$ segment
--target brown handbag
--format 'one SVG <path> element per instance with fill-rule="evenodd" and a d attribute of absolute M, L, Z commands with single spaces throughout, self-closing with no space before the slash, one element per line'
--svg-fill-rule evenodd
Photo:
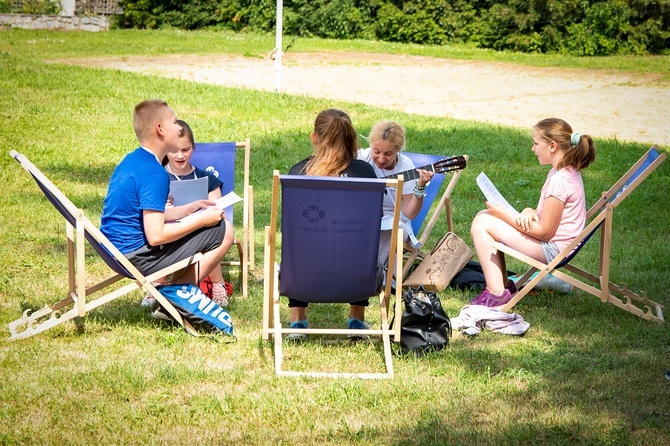
<path fill-rule="evenodd" d="M 431 290 L 442 291 L 448 286 L 452 279 L 466 264 L 473 256 L 472 250 L 462 239 L 453 233 L 448 232 L 436 245 L 430 255 L 424 258 L 418 266 L 403 283 L 403 287 L 415 287 L 422 285 L 427 290 Z"/>

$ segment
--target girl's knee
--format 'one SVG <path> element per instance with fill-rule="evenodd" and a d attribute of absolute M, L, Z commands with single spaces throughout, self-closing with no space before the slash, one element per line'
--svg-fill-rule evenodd
<path fill-rule="evenodd" d="M 487 217 L 488 214 L 484 214 L 480 211 L 474 218 L 471 224 L 471 235 L 473 235 L 478 232 L 483 228 L 484 228 L 486 223 Z"/>

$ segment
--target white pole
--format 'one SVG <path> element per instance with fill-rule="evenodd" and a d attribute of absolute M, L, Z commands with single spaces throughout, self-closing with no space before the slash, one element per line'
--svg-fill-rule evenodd
<path fill-rule="evenodd" d="M 276 51 L 274 63 L 274 67 L 276 76 L 275 83 L 277 93 L 281 92 L 281 72 L 282 50 L 282 39 L 283 5 L 283 0 L 277 0 L 276 25 Z"/>

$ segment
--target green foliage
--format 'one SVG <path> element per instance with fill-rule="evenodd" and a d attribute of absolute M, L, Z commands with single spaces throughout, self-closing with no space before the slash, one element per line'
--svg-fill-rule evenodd
<path fill-rule="evenodd" d="M 377 15 L 376 33 L 377 37 L 383 40 L 424 44 L 443 44 L 448 40 L 445 32 L 435 21 L 433 16 L 427 11 L 410 7 L 406 11 L 402 11 L 392 4 L 388 4 L 381 7 Z"/>
<path fill-rule="evenodd" d="M 589 6 L 587 1 L 581 2 L 584 7 L 585 15 L 583 22 L 568 26 L 567 31 L 568 37 L 564 46 L 568 53 L 583 56 L 606 55 L 630 52 L 630 46 L 626 40 L 627 33 L 631 11 L 627 4 L 620 0 L 610 2 L 602 2 Z"/>
<path fill-rule="evenodd" d="M 512 0 L 287 0 L 283 2 L 284 32 L 290 35 L 343 39 L 374 38 L 386 41 L 436 45 L 463 42 L 490 49 L 542 53 L 562 53 L 583 56 L 595 56 L 617 54 L 665 54 L 664 40 L 670 33 L 670 0 Z M 274 31 L 276 16 L 276 2 L 272 0 L 120 0 L 125 13 L 115 19 L 115 26 L 126 28 L 165 28 L 196 29 L 206 27 L 221 27 L 238 31 L 246 29 L 265 32 Z"/>
<path fill-rule="evenodd" d="M 12 1 L 10 0 L 0 0 L 0 13 L 10 13 L 12 9 Z"/>

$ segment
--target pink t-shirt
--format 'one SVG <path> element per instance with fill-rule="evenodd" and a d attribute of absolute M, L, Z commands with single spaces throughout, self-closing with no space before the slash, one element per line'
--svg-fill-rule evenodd
<path fill-rule="evenodd" d="M 584 186 L 580 172 L 572 167 L 566 167 L 557 171 L 552 168 L 548 174 L 547 179 L 542 188 L 541 194 L 537 208 L 537 214 L 541 219 L 543 210 L 545 199 L 551 196 L 556 198 L 564 203 L 564 209 L 556 232 L 550 241 L 554 242 L 561 251 L 568 246 L 571 241 L 583 230 L 586 220 L 586 210 Z"/>

